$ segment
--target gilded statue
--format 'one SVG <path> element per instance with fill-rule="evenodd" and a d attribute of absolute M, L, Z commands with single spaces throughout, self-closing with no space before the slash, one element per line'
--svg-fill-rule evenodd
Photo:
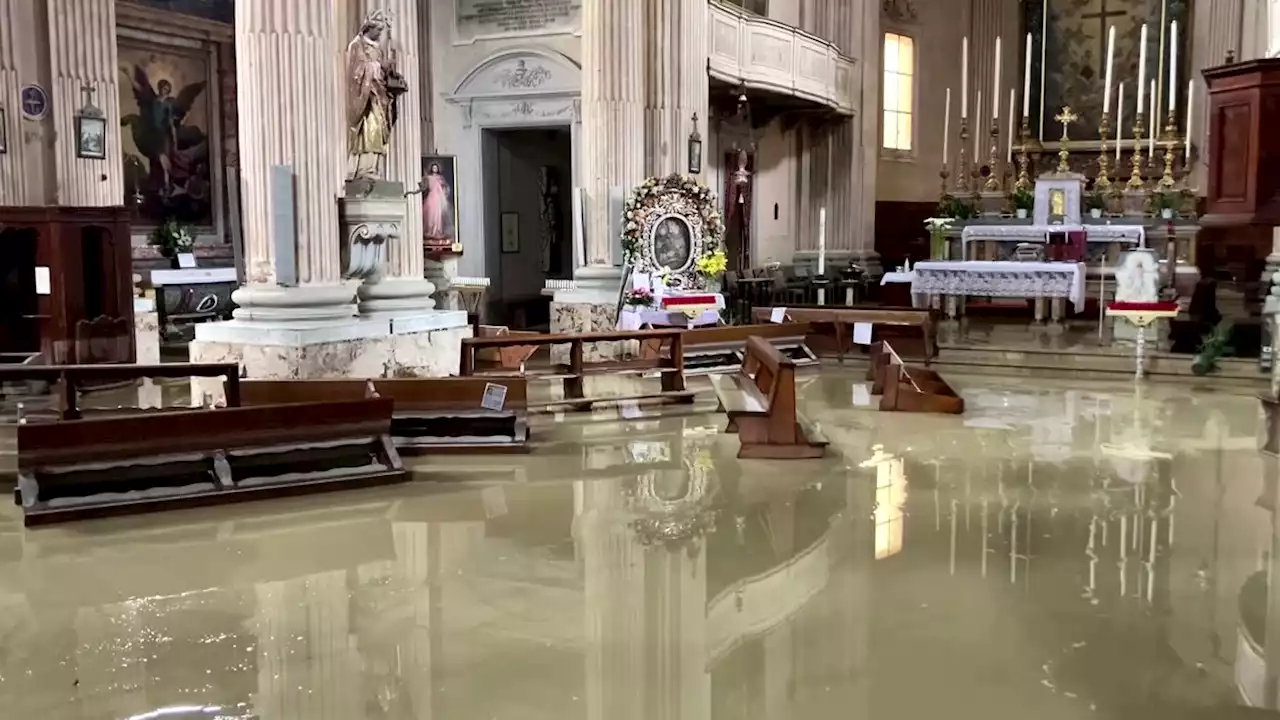
<path fill-rule="evenodd" d="M 397 112 L 396 100 L 406 89 L 403 78 L 397 69 L 395 52 L 383 40 L 390 32 L 391 18 L 384 10 L 375 10 L 366 17 L 357 36 L 348 43 L 346 69 L 348 152 L 348 180 L 379 180 L 385 177 L 387 151 Z"/>

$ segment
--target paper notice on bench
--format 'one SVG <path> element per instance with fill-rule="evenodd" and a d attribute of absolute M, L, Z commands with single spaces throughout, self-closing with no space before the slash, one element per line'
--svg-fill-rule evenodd
<path fill-rule="evenodd" d="M 559 423 L 564 422 L 565 417 L 565 413 L 562 411 L 554 411 L 553 416 L 554 422 Z"/>
<path fill-rule="evenodd" d="M 773 323 L 783 323 L 785 320 L 787 308 L 783 307 L 776 307 L 771 309 L 770 322 Z"/>
<path fill-rule="evenodd" d="M 860 345 L 872 345 L 872 323 L 856 322 L 853 329 L 853 343 Z"/>
<path fill-rule="evenodd" d="M 482 408 L 493 411 L 502 411 L 505 405 L 505 398 L 507 394 L 507 386 L 490 383 L 486 384 L 481 403 Z"/>
<path fill-rule="evenodd" d="M 51 275 L 50 268 L 46 266 L 35 266 L 34 271 L 34 279 L 35 291 L 37 295 L 51 295 Z"/>
<path fill-rule="evenodd" d="M 625 419 L 639 419 L 643 416 L 639 407 L 635 401 L 628 400 L 619 402 L 618 411 L 621 417 Z"/>
<path fill-rule="evenodd" d="M 872 398 L 869 387 L 865 384 L 857 383 L 852 386 L 852 404 L 856 407 L 865 407 L 872 405 Z"/>

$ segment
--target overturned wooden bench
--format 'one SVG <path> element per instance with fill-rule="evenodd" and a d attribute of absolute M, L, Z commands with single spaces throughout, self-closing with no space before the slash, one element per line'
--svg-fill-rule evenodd
<path fill-rule="evenodd" d="M 695 392 L 686 389 L 684 372 L 682 338 L 685 331 L 680 329 L 624 331 L 560 334 L 521 335 L 514 337 L 481 337 L 463 338 L 461 345 L 460 376 L 465 377 L 516 377 L 562 383 L 564 399 L 528 404 L 529 409 L 564 406 L 579 410 L 588 409 L 596 403 L 657 399 L 686 403 L 693 402 Z M 484 364 L 477 356 L 484 350 L 514 347 L 537 347 L 569 344 L 569 362 L 562 364 L 553 363 L 543 367 L 524 367 L 517 369 Z M 656 376 L 660 378 L 660 391 L 624 396 L 585 397 L 585 381 L 587 377 L 603 375 Z M 642 357 L 632 360 L 586 361 L 585 345 L 591 342 L 658 342 L 661 348 L 655 357 Z"/>
<path fill-rule="evenodd" d="M 881 396 L 879 410 L 886 411 L 923 412 L 951 414 L 961 414 L 964 410 L 964 401 L 939 374 L 931 370 L 907 366 L 889 343 L 883 341 L 872 344 L 868 377 L 872 384 L 871 394 Z"/>
<path fill-rule="evenodd" d="M 389 436 L 393 402 L 389 399 L 378 399 L 171 412 L 20 425 L 18 429 L 18 481 L 15 495 L 28 526 L 74 520 L 244 501 L 406 481 L 408 475 Z"/>
<path fill-rule="evenodd" d="M 768 341 L 784 355 L 794 361 L 797 367 L 808 367 L 817 365 L 819 361 L 806 344 L 805 337 L 809 331 L 808 323 L 761 324 L 711 327 L 685 330 L 682 340 L 685 376 L 736 372 L 742 366 L 747 338 L 754 335 Z M 647 341 L 641 345 L 641 358 L 655 358 L 661 355 L 661 345 L 654 341 Z"/>
<path fill-rule="evenodd" d="M 795 363 L 762 338 L 753 335 L 746 340 L 746 353 L 740 370 L 735 374 L 716 376 L 712 378 L 720 408 L 728 415 L 729 421 L 726 432 L 737 433 L 741 444 L 738 458 L 797 459 L 824 457 L 828 442 L 817 429 L 798 415 L 796 407 Z"/>
<path fill-rule="evenodd" d="M 865 323 L 872 325 L 872 341 L 881 340 L 892 334 L 899 344 L 914 345 L 909 355 L 920 359 L 927 365 L 937 354 L 935 318 L 931 310 L 905 307 L 803 305 L 785 307 L 785 322 L 807 323 L 810 330 L 805 340 L 814 351 L 834 353 L 842 363 L 846 354 L 854 349 L 853 336 L 855 324 Z M 757 323 L 768 323 L 775 308 L 758 307 L 753 309 L 753 320 Z"/>
<path fill-rule="evenodd" d="M 490 378 L 396 378 L 392 379 L 246 380 L 240 382 L 240 399 L 247 406 L 313 402 L 328 400 L 358 400 L 368 397 L 383 397 L 395 403 L 389 433 L 402 454 L 493 453 L 528 451 L 527 382 L 521 377 Z"/>
<path fill-rule="evenodd" d="M 227 404 L 233 406 L 239 403 L 240 366 L 234 363 L 95 364 L 85 365 L 42 365 L 30 363 L 26 364 L 0 364 L 0 396 L 17 392 L 14 399 L 20 399 L 24 388 L 36 383 L 46 383 L 55 386 L 54 406 L 46 413 L 41 413 L 39 407 L 27 407 L 26 420 L 77 420 L 87 414 L 97 414 L 150 412 L 151 410 L 130 406 L 123 406 L 111 409 L 85 409 L 80 407 L 81 394 L 86 390 L 116 383 L 132 383 L 142 379 L 183 379 L 193 377 L 224 377 Z"/>

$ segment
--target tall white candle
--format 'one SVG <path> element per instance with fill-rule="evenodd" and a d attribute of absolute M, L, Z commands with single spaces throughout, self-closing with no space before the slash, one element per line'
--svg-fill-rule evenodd
<path fill-rule="evenodd" d="M 1115 46 L 1115 25 L 1109 27 L 1108 36 L 1108 41 L 1106 59 L 1103 113 L 1109 113 L 1111 105 L 1111 95 Z"/>
<path fill-rule="evenodd" d="M 1025 46 L 1023 95 L 1022 116 L 1029 119 L 1032 58 L 1032 34 L 1027 32 Z"/>
<path fill-rule="evenodd" d="M 967 119 L 968 115 L 968 84 L 969 48 L 969 38 L 966 36 L 962 38 L 962 68 L 961 79 L 962 83 L 961 104 L 961 119 Z"/>
<path fill-rule="evenodd" d="M 824 275 L 825 271 L 826 235 L 826 208 L 821 206 L 819 217 L 818 259 L 818 263 L 817 272 L 820 277 Z"/>
<path fill-rule="evenodd" d="M 1148 26 L 1144 23 L 1141 28 L 1140 39 L 1140 49 L 1137 88 L 1136 112 L 1141 113 L 1144 108 L 1144 93 L 1146 89 L 1146 74 L 1148 34 Z"/>
<path fill-rule="evenodd" d="M 1185 147 L 1186 159 L 1189 165 L 1192 144 L 1194 93 L 1195 84 L 1194 79 L 1188 80 L 1187 101 L 1187 113 L 1185 129 L 1186 135 Z"/>
<path fill-rule="evenodd" d="M 973 137 L 974 141 L 973 158 L 977 165 L 981 164 L 979 160 L 980 156 L 981 138 L 983 134 L 981 123 L 981 113 L 982 91 L 979 89 L 976 94 L 975 111 Z"/>
<path fill-rule="evenodd" d="M 1168 91 L 1168 112 L 1173 113 L 1176 108 L 1177 69 L 1178 45 L 1178 25 L 1176 20 L 1171 22 L 1170 37 L 1170 63 Z"/>
<path fill-rule="evenodd" d="M 1150 84 L 1149 113 L 1149 129 L 1150 135 L 1148 153 L 1154 159 L 1156 138 L 1157 132 L 1157 121 L 1156 117 L 1157 113 L 1157 85 L 1155 80 L 1152 80 Z"/>
<path fill-rule="evenodd" d="M 1124 126 L 1123 122 L 1124 104 L 1124 91 L 1125 83 L 1121 82 L 1118 86 L 1116 120 L 1115 124 L 1116 130 L 1116 143 L 1115 158 L 1118 163 L 1121 159 L 1121 147 L 1123 138 Z"/>
<path fill-rule="evenodd" d="M 945 97 L 944 122 L 943 157 L 943 165 L 949 164 L 949 123 L 951 108 L 951 88 L 947 87 Z"/>
<path fill-rule="evenodd" d="M 993 104 L 993 120 L 998 119 L 1001 85 L 1000 87 L 1001 64 L 1001 39 L 998 35 L 995 42 L 994 72 L 992 102 Z"/>
<path fill-rule="evenodd" d="M 1012 162 L 1013 156 L 1013 144 L 1015 129 L 1015 122 L 1014 124 L 1016 101 L 1016 88 L 1010 88 L 1009 97 L 1008 120 L 1007 159 L 1008 162 Z"/>

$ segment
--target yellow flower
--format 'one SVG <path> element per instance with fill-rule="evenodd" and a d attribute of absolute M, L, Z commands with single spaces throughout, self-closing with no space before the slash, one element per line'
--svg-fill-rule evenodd
<path fill-rule="evenodd" d="M 699 257 L 695 263 L 698 271 L 705 276 L 713 277 L 722 273 L 727 269 L 727 258 L 722 250 L 717 249 L 713 253 Z"/>

